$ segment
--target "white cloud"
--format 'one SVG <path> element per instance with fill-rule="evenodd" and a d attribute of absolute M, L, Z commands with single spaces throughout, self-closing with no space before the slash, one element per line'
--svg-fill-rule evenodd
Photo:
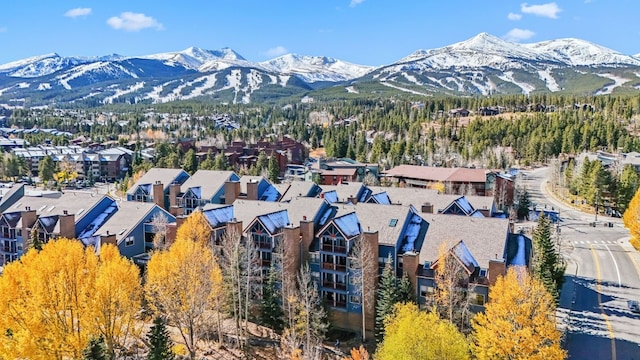
<path fill-rule="evenodd" d="M 92 9 L 90 8 L 75 8 L 67 11 L 64 15 L 66 17 L 76 18 L 77 17 L 90 15 L 92 13 Z"/>
<path fill-rule="evenodd" d="M 141 13 L 123 12 L 119 16 L 115 16 L 108 19 L 107 22 L 108 25 L 117 30 L 134 31 L 138 31 L 147 28 L 155 28 L 156 30 L 160 30 L 164 29 L 163 25 L 154 18 Z"/>
<path fill-rule="evenodd" d="M 524 29 L 515 28 L 511 30 L 505 35 L 502 37 L 509 41 L 516 42 L 528 39 L 534 36 L 536 34 L 533 31 Z"/>
<path fill-rule="evenodd" d="M 366 0 L 351 0 L 349 5 L 350 7 L 354 7 L 364 2 Z"/>
<path fill-rule="evenodd" d="M 526 3 L 521 3 L 521 12 L 526 14 L 530 14 L 538 16 L 551 18 L 556 19 L 558 18 L 557 14 L 562 11 L 559 7 L 554 1 L 550 3 L 537 5 L 529 5 Z"/>
<path fill-rule="evenodd" d="M 520 20 L 522 17 L 522 15 L 517 13 L 512 13 L 510 12 L 507 16 L 508 19 L 514 21 Z"/>
<path fill-rule="evenodd" d="M 288 53 L 288 50 L 283 46 L 276 46 L 276 47 L 268 49 L 265 54 L 270 57 L 275 57 Z"/>

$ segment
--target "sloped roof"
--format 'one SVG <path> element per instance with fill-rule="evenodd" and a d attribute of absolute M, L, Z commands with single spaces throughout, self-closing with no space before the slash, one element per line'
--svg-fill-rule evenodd
<path fill-rule="evenodd" d="M 225 182 L 229 180 L 234 173 L 233 171 L 200 170 L 198 170 L 188 179 L 181 185 L 181 192 L 186 193 L 189 188 L 199 187 L 201 199 L 211 199 L 220 189 L 224 187 Z"/>
<path fill-rule="evenodd" d="M 337 185 L 321 185 L 323 192 L 336 191 L 338 198 L 338 202 L 346 202 L 349 197 L 355 197 L 359 194 L 360 190 L 364 183 L 358 182 L 350 182 L 348 183 L 341 183 Z"/>
<path fill-rule="evenodd" d="M 168 189 L 171 184 L 179 177 L 179 175 L 183 173 L 186 174 L 182 169 L 158 168 L 153 168 L 148 171 L 129 189 L 128 188 L 127 194 L 132 195 L 134 194 L 138 186 L 145 184 L 153 184 L 157 181 L 163 184 L 164 190 Z"/>
<path fill-rule="evenodd" d="M 274 184 L 274 187 L 278 190 L 281 195 L 280 201 L 288 201 L 296 197 L 316 197 L 320 192 L 316 193 L 312 190 L 321 191 L 321 188 L 316 185 L 315 183 L 306 181 L 293 181 L 289 183 Z"/>
<path fill-rule="evenodd" d="M 334 218 L 333 222 L 344 234 L 347 238 L 351 238 L 358 235 L 362 232 L 362 228 L 357 215 L 355 212 L 351 212 L 351 213 Z"/>
<path fill-rule="evenodd" d="M 116 234 L 117 244 L 131 233 L 130 232 L 153 208 L 157 206 L 155 203 L 148 203 L 128 201 L 123 201 L 117 203 L 118 207 L 117 210 L 107 221 L 94 232 L 94 235 Z"/>
<path fill-rule="evenodd" d="M 269 233 L 274 234 L 277 230 L 285 227 L 291 223 L 288 216 L 288 211 L 285 209 L 279 211 L 271 213 L 258 216 L 257 218 L 265 227 L 269 232 Z"/>
<path fill-rule="evenodd" d="M 353 208 L 356 212 L 361 225 L 362 225 L 362 231 L 378 231 L 378 240 L 380 244 L 389 245 L 396 245 L 401 233 L 409 211 L 409 206 L 388 206 L 366 203 L 359 203 L 354 206 L 343 206 L 347 208 Z"/>
<path fill-rule="evenodd" d="M 5 213 L 20 211 L 24 211 L 27 206 L 32 210 L 36 210 L 39 217 L 43 217 L 57 215 L 63 215 L 65 209 L 68 214 L 75 214 L 75 221 L 77 222 L 96 204 L 106 195 L 97 195 L 93 193 L 85 192 L 70 192 L 63 193 L 58 197 L 44 197 L 24 196 L 18 200 L 15 204 L 7 209 Z"/>
<path fill-rule="evenodd" d="M 392 204 L 413 205 L 419 209 L 423 204 L 428 202 L 434 206 L 434 213 L 444 209 L 457 199 L 462 195 L 450 194 L 440 194 L 435 190 L 430 189 L 414 188 L 385 187 L 375 186 L 368 186 L 375 193 L 386 192 Z M 494 204 L 494 198 L 490 196 L 474 196 L 464 196 L 468 202 L 474 209 L 487 210 L 493 210 Z"/>
<path fill-rule="evenodd" d="M 454 168 L 421 166 L 411 165 L 400 165 L 384 172 L 385 175 L 389 176 L 422 180 L 424 181 L 439 182 L 486 182 L 486 177 L 487 169 Z"/>
<path fill-rule="evenodd" d="M 203 208 L 202 212 L 212 228 L 216 228 L 220 226 L 225 224 L 230 221 L 235 217 L 234 212 L 234 207 L 231 205 L 216 205 L 208 204 Z"/>
<path fill-rule="evenodd" d="M 438 214 L 427 214 L 421 213 L 420 216 L 424 218 L 429 224 L 425 239 L 418 258 L 422 264 L 427 261 L 434 262 L 438 257 L 438 250 L 443 241 L 448 249 L 453 248 L 460 240 L 464 240 L 466 246 L 481 267 L 488 268 L 489 260 L 504 260 L 509 224 L 509 219 L 467 217 Z"/>

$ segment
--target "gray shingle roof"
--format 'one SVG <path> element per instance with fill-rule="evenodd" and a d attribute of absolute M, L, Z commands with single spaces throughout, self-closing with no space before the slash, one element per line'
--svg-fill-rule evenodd
<path fill-rule="evenodd" d="M 234 172 L 230 171 L 202 170 L 198 170 L 187 180 L 181 185 L 181 192 L 184 193 L 191 187 L 200 187 L 202 199 L 211 199 L 220 188 L 224 187 L 225 182 L 229 179 Z"/>
<path fill-rule="evenodd" d="M 163 185 L 165 191 L 170 185 L 184 170 L 180 169 L 158 168 L 152 168 L 144 175 L 129 189 L 128 188 L 127 194 L 132 195 L 134 194 L 138 186 L 144 184 L 153 184 L 157 181 L 160 181 Z"/>
<path fill-rule="evenodd" d="M 446 243 L 447 249 L 453 248 L 461 239 L 482 268 L 488 268 L 489 260 L 502 260 L 504 255 L 509 225 L 509 219 L 485 218 L 479 218 L 460 216 L 436 214 L 420 214 L 429 224 L 424 243 L 420 251 L 419 260 L 422 265 L 426 261 L 434 262 L 438 257 L 438 249 L 442 243 Z"/>
<path fill-rule="evenodd" d="M 103 225 L 94 232 L 95 235 L 106 235 L 107 233 L 112 234 L 116 234 L 116 239 L 118 243 L 127 236 L 132 229 L 157 205 L 153 203 L 146 203 L 129 201 L 118 202 L 118 209 Z"/>

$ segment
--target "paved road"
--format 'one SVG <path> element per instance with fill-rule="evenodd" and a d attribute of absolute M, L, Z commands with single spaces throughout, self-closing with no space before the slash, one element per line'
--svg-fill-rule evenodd
<path fill-rule="evenodd" d="M 548 167 L 528 172 L 525 183 L 533 201 L 538 204 L 538 208 L 546 205 L 560 211 L 560 249 L 568 264 L 558 312 L 561 325 L 565 330 L 565 347 L 568 351 L 570 359 L 633 359 L 640 360 L 640 315 L 629 311 L 627 300 L 640 300 L 640 255 L 628 243 L 629 232 L 623 226 L 621 219 L 599 216 L 594 228 L 591 224 L 595 219 L 595 215 L 581 212 L 561 202 L 549 192 L 546 180 L 550 173 Z M 609 222 L 613 223 L 613 227 L 608 226 Z"/>

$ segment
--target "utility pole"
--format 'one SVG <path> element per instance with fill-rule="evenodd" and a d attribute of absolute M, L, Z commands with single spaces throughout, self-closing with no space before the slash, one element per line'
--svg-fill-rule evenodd
<path fill-rule="evenodd" d="M 595 218 L 594 222 L 597 222 L 598 208 L 598 200 L 599 190 L 596 191 L 595 206 Z"/>

